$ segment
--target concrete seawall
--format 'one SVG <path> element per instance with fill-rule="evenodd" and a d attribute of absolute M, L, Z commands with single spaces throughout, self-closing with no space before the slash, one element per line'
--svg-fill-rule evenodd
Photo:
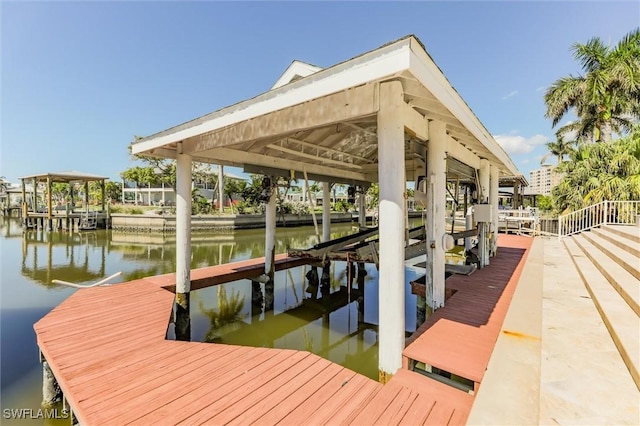
<path fill-rule="evenodd" d="M 148 214 L 142 215 L 120 214 L 111 214 L 111 228 L 116 232 L 175 232 L 176 220 L 176 215 L 162 215 Z M 242 215 L 223 215 L 217 216 L 209 215 L 205 216 L 195 215 L 191 217 L 191 231 L 226 231 L 240 229 L 263 228 L 265 221 L 264 215 L 244 214 Z M 313 225 L 312 215 L 285 214 L 277 216 L 277 226 L 281 227 Z M 352 213 L 331 213 L 331 222 L 335 223 L 357 221 L 357 216 L 352 217 Z M 322 223 L 322 215 L 317 215 L 318 224 Z"/>

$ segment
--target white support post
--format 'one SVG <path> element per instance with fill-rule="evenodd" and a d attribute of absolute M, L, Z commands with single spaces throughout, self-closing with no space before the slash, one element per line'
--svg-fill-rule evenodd
<path fill-rule="evenodd" d="M 380 177 L 379 208 L 379 233 L 380 239 L 379 260 L 379 380 L 385 384 L 396 371 L 402 367 L 402 354 L 405 338 L 405 300 L 404 245 L 404 196 L 406 181 L 404 161 L 404 126 L 402 114 L 403 98 L 403 90 L 400 82 L 395 81 L 380 84 L 380 109 L 377 116 L 378 132 L 378 156 L 379 160 L 378 171 Z"/>
<path fill-rule="evenodd" d="M 222 165 L 218 165 L 218 191 L 219 209 L 220 213 L 223 213 L 224 209 L 224 201 L 223 203 L 224 195 L 224 174 L 223 167 Z"/>
<path fill-rule="evenodd" d="M 191 158 L 189 155 L 178 153 L 176 159 L 176 198 L 176 296 L 190 293 L 190 273 L 191 251 L 190 241 L 191 223 L 191 206 L 192 202 L 191 189 L 192 172 L 191 171 Z"/>
<path fill-rule="evenodd" d="M 360 227 L 366 227 L 366 192 L 364 188 L 362 188 L 363 193 L 359 194 L 358 205 L 359 220 L 358 221 Z"/>
<path fill-rule="evenodd" d="M 325 242 L 330 240 L 331 226 L 331 214 L 330 191 L 330 186 L 328 182 L 322 182 L 322 197 L 323 202 L 322 221 L 323 236 L 322 240 Z"/>
<path fill-rule="evenodd" d="M 182 142 L 179 142 L 176 160 L 176 283 L 175 310 L 175 334 L 177 340 L 187 341 L 191 340 L 190 307 L 190 281 L 191 247 L 190 235 L 191 231 L 192 187 L 192 160 L 190 156 L 182 153 Z"/>
<path fill-rule="evenodd" d="M 485 159 L 480 159 L 480 168 L 478 172 L 479 184 L 480 185 L 478 197 L 478 203 L 483 204 L 488 203 L 489 198 L 490 178 L 490 165 L 489 161 Z"/>
<path fill-rule="evenodd" d="M 498 222 L 499 191 L 499 170 L 497 165 L 491 165 L 490 170 L 490 181 L 489 202 L 492 206 L 492 236 L 490 244 L 490 254 L 493 258 L 497 253 Z"/>
<path fill-rule="evenodd" d="M 446 126 L 443 122 L 433 121 L 429 123 L 429 136 L 427 156 L 427 208 L 426 223 L 427 239 L 426 291 L 428 312 L 431 313 L 444 305 L 445 283 L 445 252 L 443 241 L 446 231 L 446 217 L 445 213 L 446 199 L 446 151 L 447 141 Z"/>
<path fill-rule="evenodd" d="M 265 274 L 270 278 L 268 279 L 273 280 L 275 268 L 274 264 L 275 252 L 276 217 L 277 188 L 274 184 L 272 191 L 266 206 L 265 219 Z"/>
<path fill-rule="evenodd" d="M 490 165 L 487 159 L 480 159 L 480 168 L 478 172 L 479 184 L 480 188 L 479 189 L 478 200 L 480 204 L 487 204 L 489 201 L 490 173 Z M 481 267 L 487 266 L 489 263 L 489 256 L 488 247 L 486 239 L 488 230 L 488 224 L 485 222 L 479 222 L 478 247 L 478 255 Z"/>

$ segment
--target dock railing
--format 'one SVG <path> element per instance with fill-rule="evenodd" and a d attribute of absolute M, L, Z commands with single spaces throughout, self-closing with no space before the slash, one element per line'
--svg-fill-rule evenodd
<path fill-rule="evenodd" d="M 611 224 L 634 224 L 640 211 L 640 201 L 602 201 L 602 202 L 585 207 L 579 210 L 562 215 L 558 217 L 558 234 L 559 238 L 579 233 L 602 225 Z"/>

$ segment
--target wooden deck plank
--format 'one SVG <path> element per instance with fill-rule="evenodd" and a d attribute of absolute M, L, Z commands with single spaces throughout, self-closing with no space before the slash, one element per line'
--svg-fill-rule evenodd
<path fill-rule="evenodd" d="M 347 401 L 327 419 L 321 423 L 325 425 L 344 425 L 351 424 L 353 419 L 363 407 L 365 407 L 370 400 L 374 398 L 376 394 L 382 390 L 383 385 L 376 383 L 366 383 L 361 390 L 353 396 Z M 317 424 L 314 419 L 308 419 L 301 424 L 310 425 Z"/>
<path fill-rule="evenodd" d="M 435 405 L 437 397 L 422 394 L 418 394 L 409 408 L 398 424 L 410 426 L 420 425 L 424 423 L 433 409 Z"/>
<path fill-rule="evenodd" d="M 439 399 L 438 399 L 429 414 L 423 425 L 447 425 L 449 424 L 454 412 L 453 408 L 445 402 Z"/>
<path fill-rule="evenodd" d="M 207 423 L 220 424 L 247 424 L 244 414 L 252 410 L 258 410 L 260 405 L 262 407 L 279 403 L 284 397 L 289 396 L 292 389 L 286 384 L 298 382 L 301 384 L 306 383 L 315 379 L 318 370 L 326 367 L 329 362 L 311 354 L 273 379 L 265 383 L 260 388 L 254 388 L 250 394 L 245 396 L 241 400 L 214 416 L 206 420 Z"/>
<path fill-rule="evenodd" d="M 75 397 L 84 402 L 85 411 L 89 412 L 134 400 L 137 396 L 142 395 L 183 374 L 188 374 L 189 369 L 195 369 L 204 363 L 210 362 L 211 357 L 221 356 L 225 352 L 231 352 L 234 348 L 216 347 L 209 348 L 201 346 L 162 360 L 158 365 L 150 364 L 141 370 L 130 372 L 134 374 L 113 375 L 109 378 L 109 382 L 96 382 L 91 386 L 82 386 L 74 391 Z M 113 385 L 117 385 L 111 394 L 105 394 L 103 390 Z M 144 381 L 130 380 L 136 377 L 145 377 Z"/>
<path fill-rule="evenodd" d="M 324 424 L 339 411 L 342 410 L 345 405 L 350 406 L 354 397 L 358 395 L 365 396 L 379 390 L 383 385 L 361 375 L 357 375 L 347 383 L 341 386 L 340 390 L 332 395 L 326 402 L 313 413 L 313 417 L 308 418 L 310 422 L 311 418 L 315 424 Z M 280 407 L 281 411 L 285 411 L 285 415 L 288 414 L 287 407 Z M 276 423 L 276 421 L 272 422 L 268 421 L 270 417 L 265 418 L 267 424 Z M 282 418 L 277 418 L 278 423 Z"/>
<path fill-rule="evenodd" d="M 197 386 L 187 394 L 181 395 L 156 410 L 145 415 L 133 421 L 132 424 L 146 425 L 162 423 L 175 424 L 187 418 L 194 412 L 222 397 L 224 385 L 242 376 L 258 374 L 265 369 L 271 368 L 282 360 L 284 355 L 278 357 L 274 355 L 274 350 L 263 348 L 245 348 L 241 355 L 239 355 L 236 362 L 230 365 L 223 365 L 224 369 L 220 368 L 216 369 L 205 376 L 209 384 Z M 189 406 L 190 412 L 184 409 Z"/>
<path fill-rule="evenodd" d="M 116 424 L 127 424 L 137 421 L 146 415 L 154 412 L 180 397 L 189 397 L 194 390 L 203 387 L 207 388 L 211 391 L 215 389 L 216 384 L 212 379 L 216 373 L 228 368 L 234 368 L 240 359 L 251 362 L 255 357 L 259 356 L 264 352 L 264 348 L 235 347 L 233 351 L 220 358 L 216 358 L 216 364 L 207 363 L 201 364 L 187 373 L 164 383 L 148 392 L 142 397 L 136 398 L 136 404 L 141 407 L 136 410 L 123 410 L 118 415 L 109 417 L 109 422 Z"/>
<path fill-rule="evenodd" d="M 227 383 L 218 389 L 219 397 L 203 405 L 190 416 L 178 424 L 187 424 L 202 423 L 242 399 L 247 392 L 247 388 L 254 389 L 263 385 L 287 369 L 293 366 L 310 355 L 308 352 L 288 351 L 281 350 L 276 353 L 274 357 L 281 357 L 278 363 L 267 369 L 258 367 L 252 375 L 237 378 Z"/>
<path fill-rule="evenodd" d="M 376 425 L 388 425 L 392 424 L 395 425 L 400 423 L 418 396 L 417 392 L 411 391 L 406 397 L 400 398 L 396 398 L 394 401 L 394 406 L 390 406 L 375 422 Z"/>
<path fill-rule="evenodd" d="M 88 368 L 84 366 L 66 375 L 70 386 L 73 391 L 77 390 L 76 395 L 82 395 L 83 390 L 98 386 L 107 381 L 115 383 L 119 380 L 128 379 L 137 374 L 147 378 L 153 378 L 153 374 L 158 370 L 172 365 L 172 362 L 179 359 L 184 356 L 185 350 L 184 346 L 178 345 L 164 345 L 156 349 L 160 345 L 155 345 L 127 354 L 129 362 L 124 361 L 125 356 L 117 359 L 124 362 L 113 363 L 111 360 L 101 365 L 97 365 L 93 364 Z M 209 350 L 208 354 L 218 360 L 226 355 L 228 352 L 218 352 L 219 348 L 200 348 L 197 350 Z M 152 358 L 147 356 L 150 350 L 154 352 L 158 351 L 162 356 Z M 107 365 L 112 367 L 110 371 L 104 368 Z M 86 379 L 85 375 L 92 376 L 94 379 Z M 103 376 L 106 380 L 98 380 Z M 120 367 L 115 370 L 114 366 Z"/>
<path fill-rule="evenodd" d="M 401 387 L 399 391 L 393 390 L 389 385 L 389 392 L 394 393 L 393 398 L 388 405 L 384 408 L 373 422 L 373 424 L 383 425 L 387 425 L 392 417 L 396 416 L 400 419 L 404 416 L 404 412 L 409 408 L 417 396 L 417 392 L 405 387 Z M 369 411 L 366 407 L 363 411 Z"/>
<path fill-rule="evenodd" d="M 447 280 L 447 284 L 454 285 L 458 290 L 449 300 L 446 306 L 440 309 L 416 332 L 416 336 L 409 339 L 403 353 L 404 357 L 425 363 L 477 382 L 481 382 L 503 321 L 528 253 L 531 241 L 519 241 L 525 237 L 505 239 L 500 235 L 498 257 L 493 258 L 489 267 L 477 271 L 472 277 L 454 276 Z"/>
<path fill-rule="evenodd" d="M 315 419 L 314 413 L 322 408 L 325 402 L 342 389 L 344 385 L 348 383 L 357 373 L 342 367 L 338 366 L 337 374 L 332 377 L 322 388 L 317 390 L 304 404 L 299 405 L 294 409 L 291 410 L 289 414 L 280 421 L 285 424 L 296 423 L 300 419 Z"/>
<path fill-rule="evenodd" d="M 119 357 L 117 363 L 108 360 L 100 364 L 93 364 L 90 368 L 85 363 L 71 371 L 65 371 L 64 374 L 67 381 L 73 386 L 83 385 L 94 381 L 98 381 L 103 378 L 108 379 L 111 375 L 131 370 L 136 370 L 145 365 L 152 365 L 185 349 L 183 345 L 165 344 L 155 344 L 152 348 L 146 347 L 141 347 L 126 354 Z M 178 343 L 176 342 L 166 342 L 169 343 Z M 151 350 L 151 355 L 148 354 Z"/>
<path fill-rule="evenodd" d="M 325 362 L 316 362 L 306 373 L 304 378 L 296 378 L 283 386 L 277 396 L 270 398 L 264 398 L 245 411 L 239 416 L 229 423 L 244 425 L 256 422 L 262 424 L 274 424 L 281 420 L 284 416 L 304 402 L 319 388 L 337 374 L 338 370 L 335 365 L 328 361 L 322 360 Z"/>
<path fill-rule="evenodd" d="M 151 337 L 164 338 L 167 332 L 162 332 L 162 327 L 167 327 L 168 318 L 158 318 L 143 324 L 137 329 L 142 331 L 134 336 L 123 334 L 121 330 L 115 330 L 91 336 L 85 335 L 68 343 L 64 340 L 57 340 L 58 344 L 53 343 L 49 345 L 51 353 L 58 357 L 64 358 L 67 355 L 71 355 L 76 354 L 80 351 L 90 350 L 92 348 L 97 348 L 104 349 L 107 347 L 130 341 L 137 337 L 141 339 Z"/>
<path fill-rule="evenodd" d="M 132 334 L 141 334 L 138 330 L 137 325 L 141 325 L 150 322 L 159 317 L 164 319 L 168 323 L 172 315 L 171 309 L 167 307 L 166 301 L 159 301 L 163 303 L 150 303 L 136 310 L 135 317 L 126 316 L 116 311 L 108 312 L 94 320 L 90 317 L 75 319 L 66 323 L 62 322 L 46 328 L 42 329 L 38 336 L 40 341 L 48 343 L 62 339 L 68 340 L 75 335 L 81 334 L 91 336 L 95 331 L 116 330 L 120 327 L 130 327 Z"/>
<path fill-rule="evenodd" d="M 141 416 L 155 408 L 175 398 L 172 391 L 179 395 L 184 393 L 182 388 L 195 380 L 206 377 L 207 366 L 210 366 L 212 357 L 206 349 L 202 351 L 179 358 L 165 365 L 150 373 L 150 377 L 143 382 L 138 380 L 131 383 L 134 377 L 141 377 L 138 375 L 126 377 L 121 379 L 115 393 L 111 395 L 105 395 L 104 391 L 97 390 L 93 395 L 87 396 L 84 402 L 84 412 L 86 417 L 90 419 L 92 424 L 125 424 Z M 233 356 L 236 350 L 232 350 L 227 356 Z M 179 360 L 183 360 L 187 364 L 178 365 Z M 101 398 L 96 396 L 102 394 Z"/>
<path fill-rule="evenodd" d="M 379 417 L 391 406 L 395 398 L 398 396 L 404 399 L 408 398 L 411 390 L 391 382 L 389 382 L 381 389 L 353 419 L 352 424 L 358 425 L 363 424 L 374 424 Z"/>
<path fill-rule="evenodd" d="M 72 295 L 71 302 L 64 311 L 53 312 L 35 324 L 36 329 L 45 329 L 70 320 L 77 321 L 81 321 L 85 318 L 90 318 L 95 317 L 94 311 L 98 310 L 102 313 L 112 315 L 111 312 L 126 312 L 125 309 L 134 308 L 133 310 L 166 300 L 172 300 L 174 295 L 166 290 L 162 289 L 153 289 L 153 290 L 135 294 L 111 295 L 105 295 L 97 301 L 92 303 L 87 303 L 81 298 L 77 298 Z"/>
<path fill-rule="evenodd" d="M 474 397 L 413 372 L 399 372 L 385 386 L 307 352 L 187 342 L 166 341 L 174 295 L 169 290 L 175 283 L 175 273 L 108 286 L 79 290 L 34 325 L 39 345 L 82 424 L 143 424 L 244 423 L 269 424 L 382 424 L 465 423 Z M 470 277 L 454 276 L 447 280 L 447 287 L 457 290 L 443 309 L 438 310 L 408 343 L 404 355 L 416 355 L 434 361 L 430 364 L 466 378 L 465 372 L 481 379 L 492 351 L 530 245 L 529 238 L 500 236 L 498 258 L 492 258 L 491 265 Z M 202 286 L 254 277 L 262 273 L 264 258 L 192 270 L 192 277 Z M 307 263 L 308 259 L 290 258 L 280 254 L 275 269 Z"/>

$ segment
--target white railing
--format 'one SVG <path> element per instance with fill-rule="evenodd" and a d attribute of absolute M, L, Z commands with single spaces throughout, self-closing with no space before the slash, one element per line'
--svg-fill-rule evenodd
<path fill-rule="evenodd" d="M 599 226 L 607 224 L 633 224 L 640 213 L 640 201 L 605 201 L 589 206 L 584 208 L 558 217 L 558 234 L 559 238 L 575 234 Z"/>

